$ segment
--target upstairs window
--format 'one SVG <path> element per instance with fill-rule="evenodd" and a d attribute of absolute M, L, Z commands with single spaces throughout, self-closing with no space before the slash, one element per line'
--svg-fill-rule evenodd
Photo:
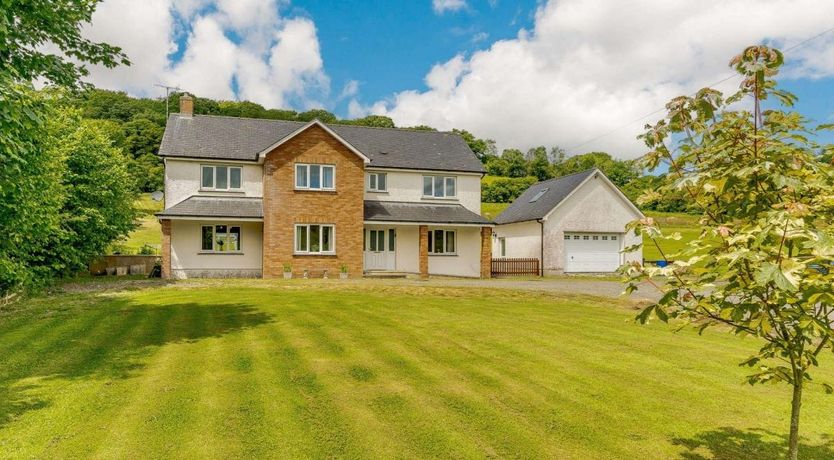
<path fill-rule="evenodd" d="M 452 198 L 456 197 L 456 177 L 452 176 L 423 176 L 423 197 L 442 198 Z"/>
<path fill-rule="evenodd" d="M 452 255 L 456 254 L 456 234 L 454 230 L 434 230 L 428 232 L 428 251 L 430 254 L 441 255 Z"/>
<path fill-rule="evenodd" d="M 213 191 L 240 190 L 242 186 L 242 168 L 240 167 L 221 165 L 201 165 L 201 189 Z"/>
<path fill-rule="evenodd" d="M 300 164 L 296 164 L 295 177 L 295 188 L 306 190 L 335 190 L 335 166 L 331 165 L 313 164 Z"/>
<path fill-rule="evenodd" d="M 373 192 L 383 192 L 387 191 L 387 173 L 369 173 L 368 175 L 367 190 Z"/>

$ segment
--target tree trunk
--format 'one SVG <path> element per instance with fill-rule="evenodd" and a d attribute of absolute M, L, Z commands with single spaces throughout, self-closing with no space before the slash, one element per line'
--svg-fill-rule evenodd
<path fill-rule="evenodd" d="M 798 460 L 799 435 L 799 427 L 800 413 L 802 398 L 802 389 L 803 381 L 801 377 L 794 379 L 792 404 L 791 407 L 791 416 L 788 458 L 790 460 Z"/>

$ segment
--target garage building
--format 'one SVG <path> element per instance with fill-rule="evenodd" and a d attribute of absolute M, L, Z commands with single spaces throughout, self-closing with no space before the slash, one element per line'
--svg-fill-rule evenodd
<path fill-rule="evenodd" d="M 493 237 L 493 258 L 535 258 L 541 260 L 544 274 L 575 273 L 599 273 L 614 272 L 621 264 L 634 260 L 642 261 L 642 250 L 623 254 L 623 248 L 639 243 L 641 238 L 624 229 L 629 222 L 644 217 L 638 208 L 597 168 L 537 183 L 528 189 L 495 219 L 496 225 Z"/>

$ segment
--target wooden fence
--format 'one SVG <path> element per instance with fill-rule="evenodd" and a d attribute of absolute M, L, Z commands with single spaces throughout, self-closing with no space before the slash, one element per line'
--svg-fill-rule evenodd
<path fill-rule="evenodd" d="M 539 259 L 535 258 L 500 258 L 491 260 L 491 276 L 514 275 L 524 275 L 541 276 L 540 269 Z"/>

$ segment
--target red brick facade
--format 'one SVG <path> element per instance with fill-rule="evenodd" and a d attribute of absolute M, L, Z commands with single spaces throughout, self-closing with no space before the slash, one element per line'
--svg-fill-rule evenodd
<path fill-rule="evenodd" d="M 492 227 L 481 227 L 481 239 L 480 262 L 480 278 L 491 278 L 492 239 Z"/>
<path fill-rule="evenodd" d="M 319 126 L 313 125 L 266 155 L 264 166 L 263 191 L 264 220 L 263 231 L 263 278 L 281 277 L 284 263 L 291 263 L 293 273 L 297 276 L 308 270 L 313 277 L 320 277 L 325 269 L 332 278 L 338 273 L 341 264 L 346 264 L 351 276 L 361 276 L 363 269 L 364 187 L 364 160 Z M 335 228 L 335 255 L 295 255 L 295 224 L 333 224 Z M 295 163 L 326 164 L 335 166 L 335 191 L 311 191 L 295 189 Z"/>
<path fill-rule="evenodd" d="M 428 226 L 424 225 L 419 225 L 419 272 L 421 278 L 426 279 L 428 278 Z"/>
<path fill-rule="evenodd" d="M 171 277 L 171 219 L 161 219 L 160 221 L 162 233 L 161 258 L 161 277 L 167 279 Z"/>

